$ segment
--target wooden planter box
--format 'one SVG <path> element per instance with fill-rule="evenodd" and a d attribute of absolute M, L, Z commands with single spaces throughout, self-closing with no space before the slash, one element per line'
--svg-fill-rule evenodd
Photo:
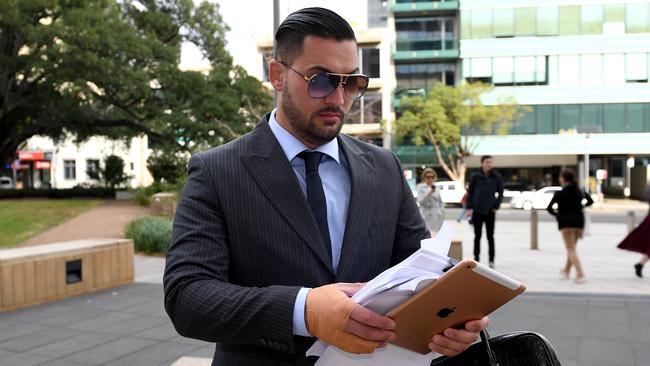
<path fill-rule="evenodd" d="M 134 249 L 132 240 L 122 239 L 89 239 L 4 250 L 0 250 L 0 312 L 49 301 L 59 300 L 74 295 L 133 282 L 134 272 L 133 261 Z"/>

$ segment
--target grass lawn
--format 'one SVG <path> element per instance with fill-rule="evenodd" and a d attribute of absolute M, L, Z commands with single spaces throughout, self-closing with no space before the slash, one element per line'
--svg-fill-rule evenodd
<path fill-rule="evenodd" d="M 97 206 L 105 202 L 104 200 L 90 199 L 11 199 L 9 200 L 0 200 L 0 248 L 10 248 L 51 227 L 66 221 L 93 207 Z"/>

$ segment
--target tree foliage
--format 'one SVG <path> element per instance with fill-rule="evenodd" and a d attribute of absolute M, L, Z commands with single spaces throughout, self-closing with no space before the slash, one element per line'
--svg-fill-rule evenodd
<path fill-rule="evenodd" d="M 29 137 L 39 134 L 58 138 L 73 133 L 80 141 L 95 134 L 116 138 L 125 138 L 144 133 L 155 148 L 171 153 L 182 152 L 189 153 L 225 142 L 246 132 L 272 104 L 272 98 L 259 82 L 233 63 L 225 48 L 225 34 L 227 27 L 223 22 L 217 5 L 204 2 L 196 6 L 189 0 L 4 0 L 0 10 L 0 152 L 0 161 L 12 160 L 17 147 Z M 179 70 L 181 42 L 193 42 L 210 62 L 211 70 L 207 73 Z"/>
<path fill-rule="evenodd" d="M 483 134 L 505 134 L 513 121 L 525 112 L 525 108 L 518 106 L 512 98 L 503 98 L 495 105 L 485 105 L 481 100 L 481 96 L 491 90 L 490 86 L 478 83 L 472 84 L 463 84 L 456 87 L 447 86 L 441 83 L 436 83 L 428 92 L 426 96 L 413 96 L 402 98 L 401 105 L 403 114 L 396 122 L 396 136 L 401 137 L 410 137 L 412 142 L 416 145 L 422 145 L 428 142 L 433 145 L 438 161 L 444 170 L 451 179 L 464 183 L 466 170 L 466 158 L 471 155 L 477 145 L 470 143 L 468 136 Z"/>

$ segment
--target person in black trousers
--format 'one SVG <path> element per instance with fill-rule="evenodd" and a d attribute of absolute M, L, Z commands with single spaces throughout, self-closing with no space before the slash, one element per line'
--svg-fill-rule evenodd
<path fill-rule="evenodd" d="M 486 155 L 481 158 L 481 171 L 472 174 L 469 181 L 467 204 L 467 216 L 471 216 L 475 234 L 474 245 L 474 257 L 477 262 L 480 258 L 480 244 L 481 240 L 483 223 L 485 223 L 489 249 L 489 267 L 494 269 L 495 249 L 494 231 L 495 225 L 495 218 L 496 212 L 500 207 L 503 197 L 503 179 L 497 172 L 493 170 L 493 160 L 492 156 Z"/>
<path fill-rule="evenodd" d="M 568 279 L 571 267 L 574 267 L 576 271 L 575 283 L 585 283 L 585 275 L 583 270 L 576 250 L 577 242 L 582 237 L 585 221 L 583 210 L 583 201 L 586 200 L 585 206 L 591 206 L 593 202 L 592 198 L 578 187 L 575 172 L 570 169 L 566 169 L 561 172 L 560 182 L 563 187 L 562 190 L 555 193 L 547 208 L 548 212 L 552 215 L 556 217 L 567 251 L 567 257 L 565 266 L 560 272 L 563 278 Z M 553 208 L 557 204 L 557 209 Z"/>

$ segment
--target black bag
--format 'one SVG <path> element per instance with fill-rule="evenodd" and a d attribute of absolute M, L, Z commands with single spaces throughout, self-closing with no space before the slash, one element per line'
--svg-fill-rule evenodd
<path fill-rule="evenodd" d="M 514 332 L 501 335 L 488 339 L 487 332 L 481 331 L 481 341 L 472 345 L 465 351 L 453 357 L 444 356 L 433 360 L 430 366 L 561 366 L 553 346 L 540 334 L 532 332 Z"/>

